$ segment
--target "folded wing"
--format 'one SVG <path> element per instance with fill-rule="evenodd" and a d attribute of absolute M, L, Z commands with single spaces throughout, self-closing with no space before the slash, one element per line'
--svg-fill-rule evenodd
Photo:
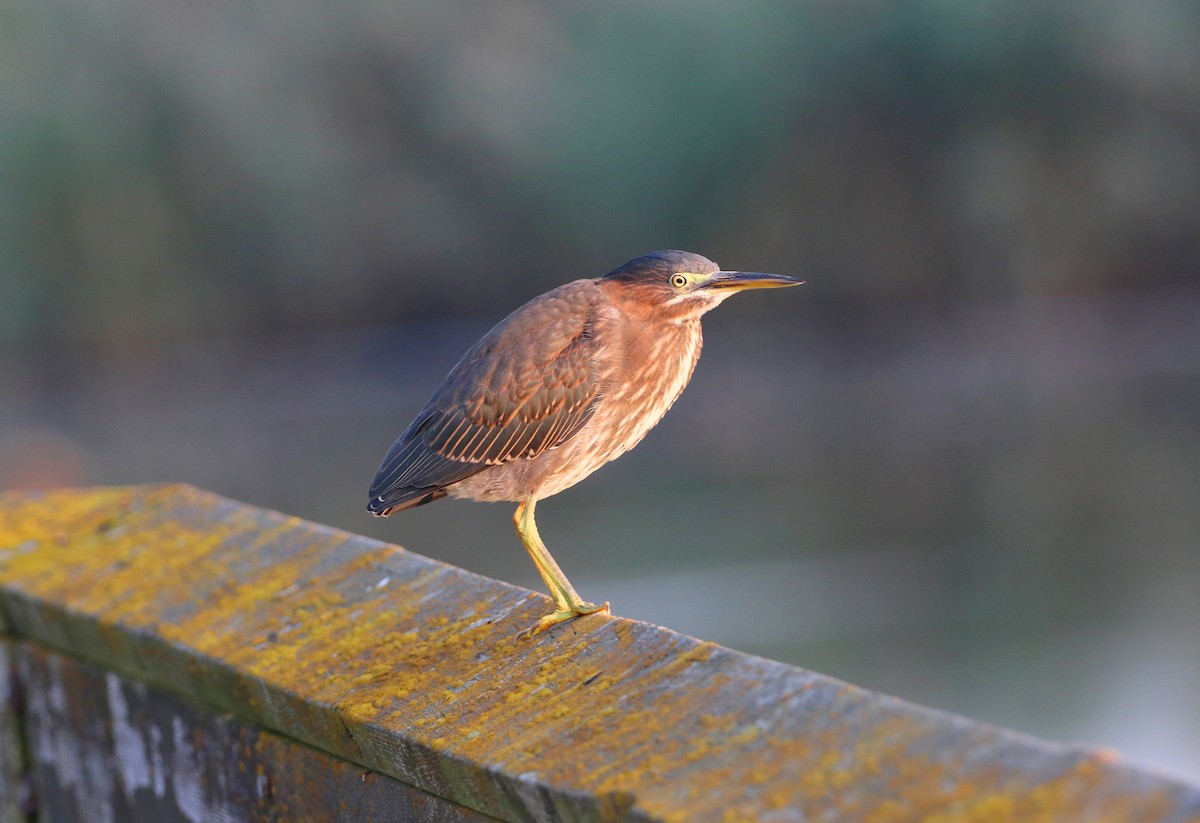
<path fill-rule="evenodd" d="M 447 488 L 491 466 L 535 457 L 571 438 L 590 419 L 598 392 L 595 372 L 590 305 L 577 294 L 564 293 L 564 287 L 545 294 L 510 315 L 471 349 L 400 438 L 389 449 L 372 484 L 368 509 L 379 516 L 444 497 Z"/>

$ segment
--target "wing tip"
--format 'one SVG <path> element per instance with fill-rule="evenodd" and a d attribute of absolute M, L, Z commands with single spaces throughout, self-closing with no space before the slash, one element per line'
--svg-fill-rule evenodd
<path fill-rule="evenodd" d="M 424 489 L 408 490 L 399 494 L 383 495 L 372 497 L 367 506 L 367 511 L 376 517 L 386 517 L 395 512 L 417 507 L 434 501 L 446 496 L 447 492 L 443 487 L 433 489 Z"/>
<path fill-rule="evenodd" d="M 392 507 L 387 505 L 384 501 L 382 497 L 373 497 L 368 503 L 366 509 L 372 516 L 379 517 L 387 517 L 392 511 Z"/>

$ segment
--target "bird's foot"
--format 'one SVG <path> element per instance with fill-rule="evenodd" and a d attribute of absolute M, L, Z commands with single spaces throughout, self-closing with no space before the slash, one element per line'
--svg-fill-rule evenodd
<path fill-rule="evenodd" d="M 561 609 L 542 617 L 537 624 L 530 631 L 531 635 L 539 633 L 554 625 L 587 615 L 599 613 L 610 614 L 610 602 L 605 602 L 599 605 L 584 602 L 580 602 L 566 609 Z"/>
<path fill-rule="evenodd" d="M 536 625 L 524 630 L 517 637 L 522 638 L 531 637 L 554 625 L 587 615 L 599 613 L 611 614 L 609 601 L 598 605 L 585 602 L 579 602 L 567 608 L 558 610 L 548 615 L 543 616 Z"/>

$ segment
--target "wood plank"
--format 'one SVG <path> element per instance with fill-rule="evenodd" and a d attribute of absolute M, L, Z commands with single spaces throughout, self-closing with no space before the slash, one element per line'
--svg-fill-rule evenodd
<path fill-rule="evenodd" d="M 505 820 L 761 820 L 1200 821 L 1200 791 L 1130 766 L 1114 754 L 1067 748 L 881 695 L 802 669 L 735 652 L 644 623 L 598 615 L 565 624 L 529 640 L 516 635 L 548 609 L 548 598 L 384 544 L 182 486 L 67 491 L 0 497 L 0 602 L 9 631 L 112 672 L 210 707 L 483 813 Z"/>

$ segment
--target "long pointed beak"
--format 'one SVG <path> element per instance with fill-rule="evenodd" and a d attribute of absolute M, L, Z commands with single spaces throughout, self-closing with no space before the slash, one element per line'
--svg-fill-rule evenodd
<path fill-rule="evenodd" d="M 805 281 L 788 276 L 768 273 L 728 271 L 719 271 L 714 273 L 709 281 L 702 288 L 718 290 L 742 290 L 786 287 L 803 284 Z"/>

